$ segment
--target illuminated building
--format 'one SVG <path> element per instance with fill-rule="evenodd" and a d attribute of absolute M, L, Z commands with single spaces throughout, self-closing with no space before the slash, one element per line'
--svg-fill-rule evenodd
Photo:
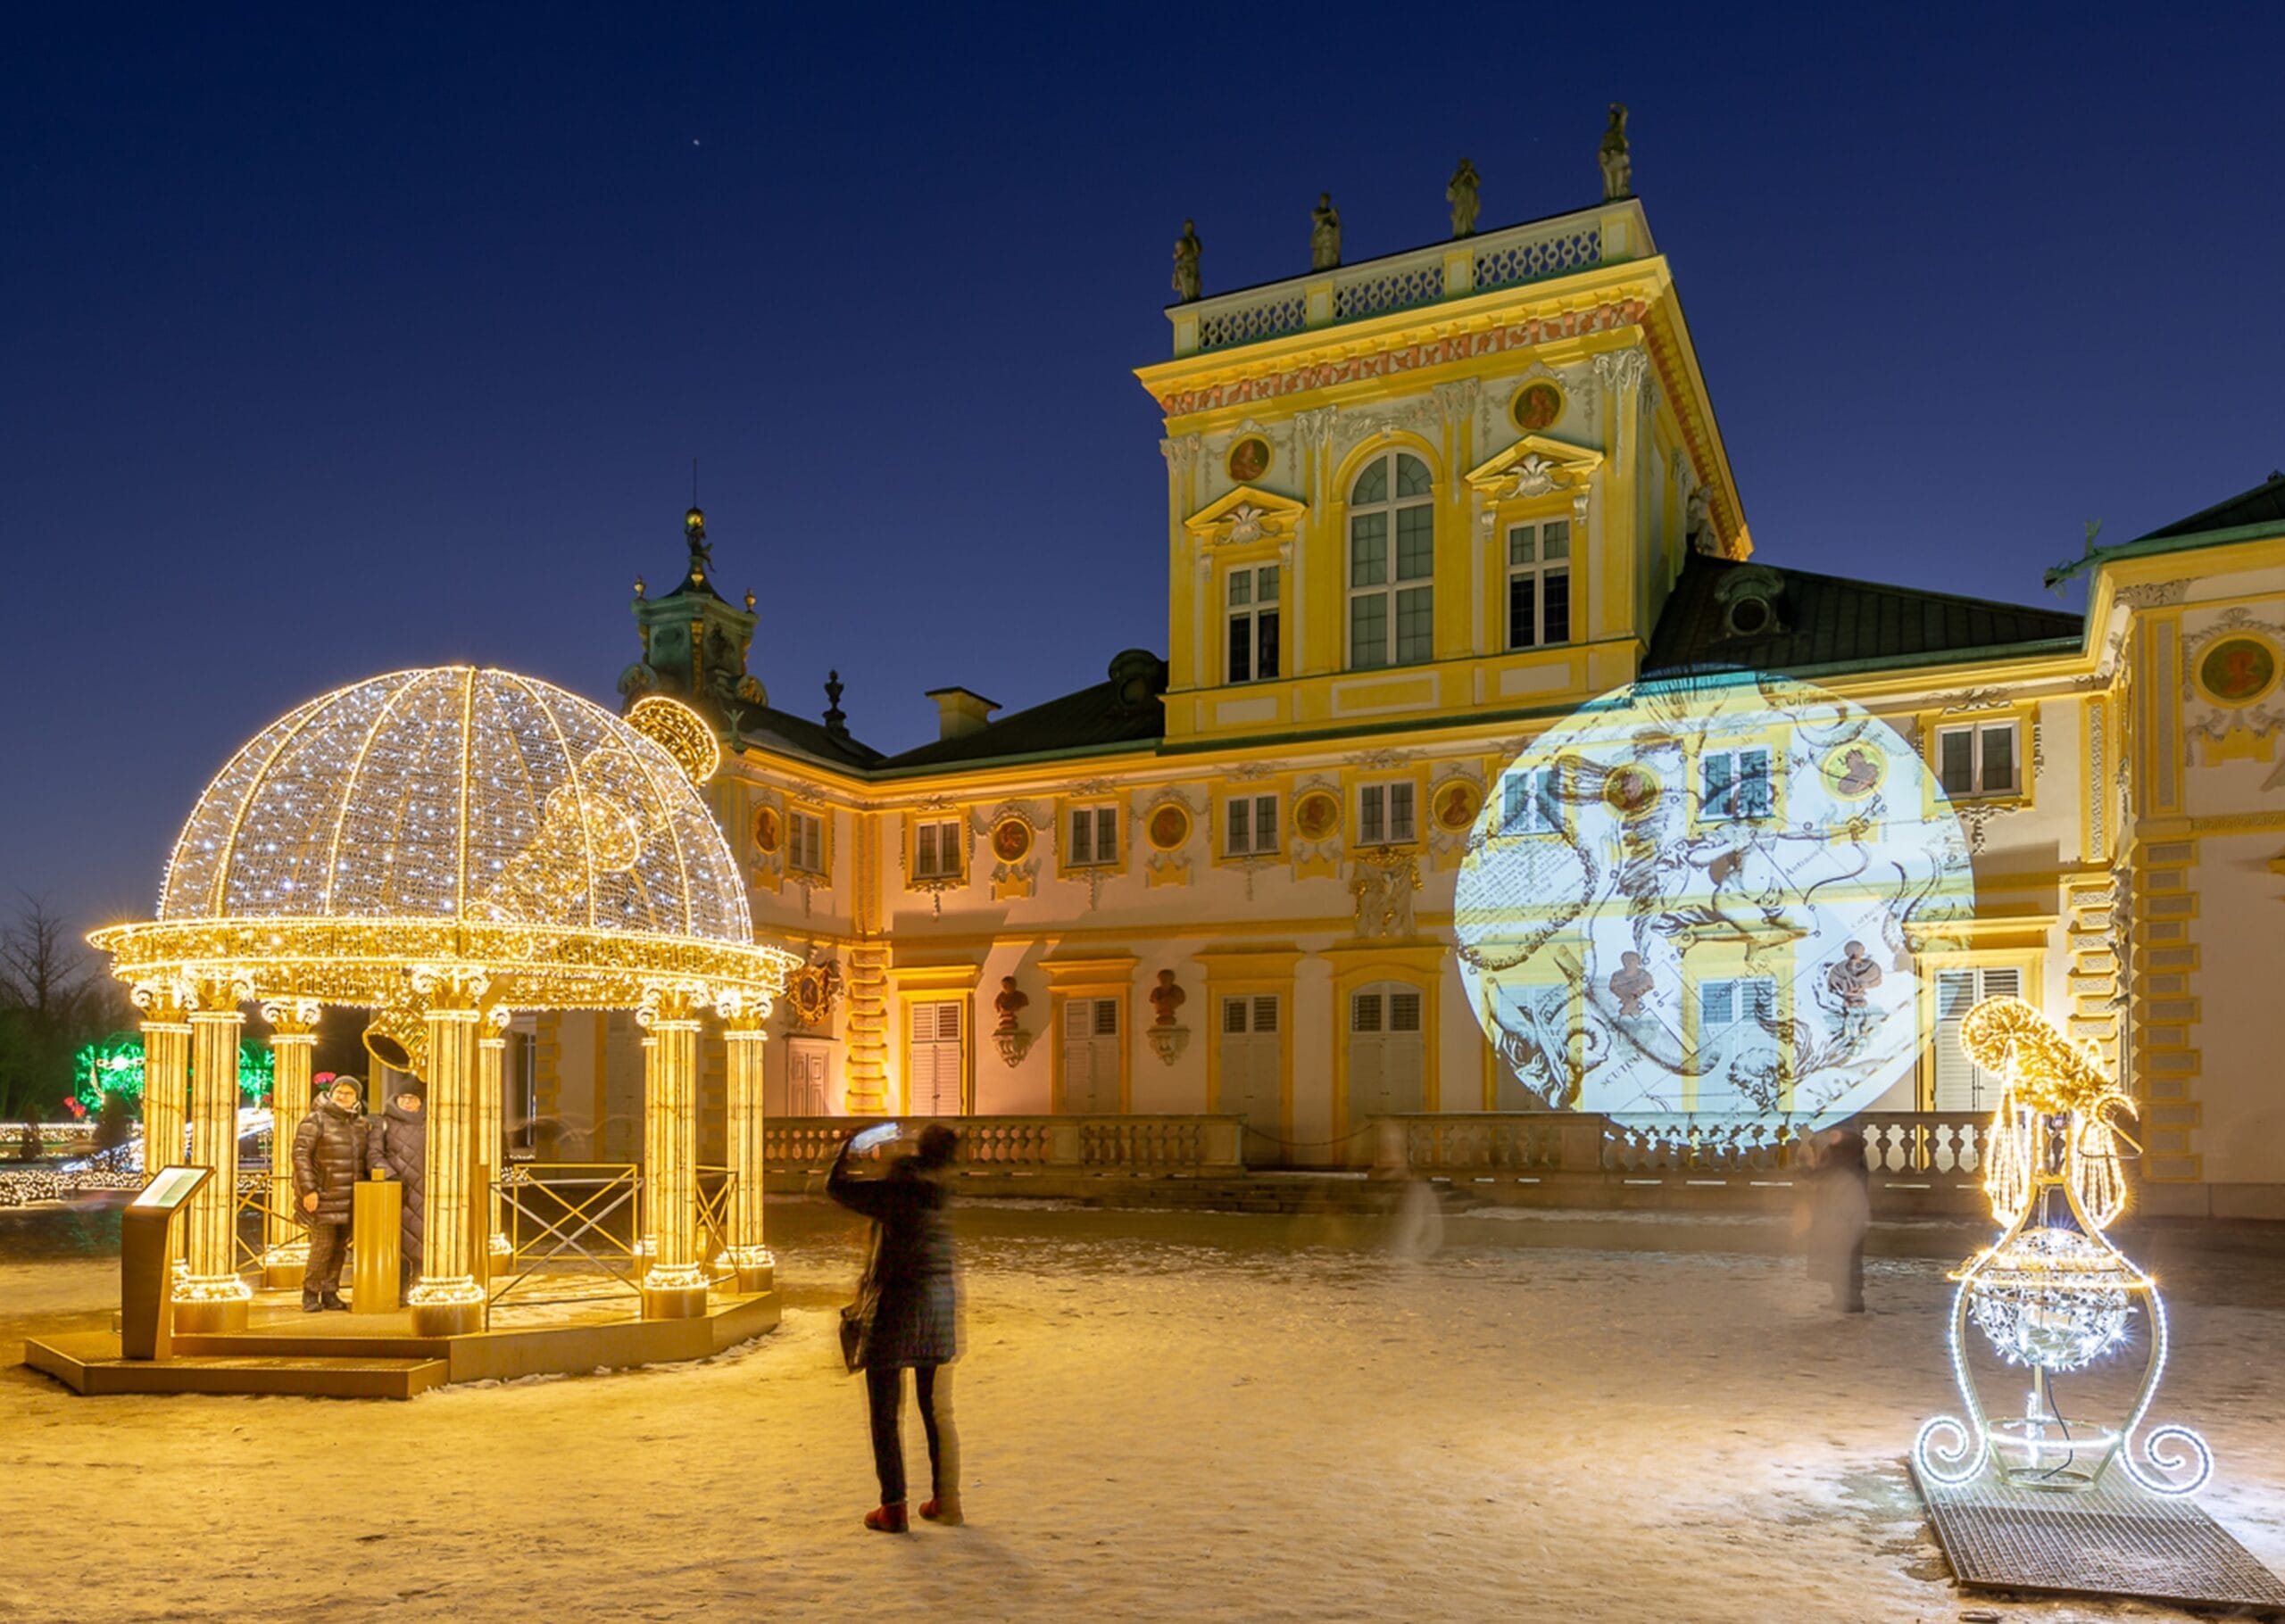
<path fill-rule="evenodd" d="M 1960 1046 L 1959 1022 L 1984 997 L 2021 995 L 2098 1052 L 2141 1107 L 2143 1200 L 2158 1211 L 2285 1214 L 2285 1155 L 2259 1082 L 2285 1035 L 2258 979 L 2284 852 L 2285 479 L 2069 567 L 2090 597 L 2085 616 L 1874 584 L 1757 559 L 1695 348 L 1641 203 L 1624 196 L 1580 211 L 1170 307 L 1174 356 L 1137 374 L 1165 416 L 1167 653 L 1119 652 L 1101 680 L 1012 712 L 960 687 L 935 692 L 941 737 L 892 757 L 860 743 L 830 682 L 821 717 L 785 700 L 794 676 L 751 656 L 757 617 L 718 595 L 696 514 L 691 568 L 673 592 L 635 601 L 643 649 L 620 692 L 684 697 L 722 729 L 727 761 L 705 791 L 735 851 L 759 931 L 810 954 L 766 1064 L 770 1114 L 1242 1113 L 1250 1164 L 1343 1162 L 1373 1114 L 1525 1109 L 1547 1097 L 1483 1038 L 1454 948 L 1454 890 L 1469 841 L 1510 766 L 1553 728 L 1639 678 L 1733 667 L 1811 684 L 1880 720 L 1956 820 L 1973 882 L 1973 909 L 1879 949 L 1913 976 L 1911 1054 L 1873 1106 L 1990 1116 L 1999 1086 Z M 524 1097 L 560 1153 L 620 1158 L 632 1148 L 635 1033 L 627 1023 L 569 1015 L 536 1023 Z M 1778 977 L 1711 949 L 1662 979 L 1644 965 L 1614 968 L 1666 1021 L 1745 1050 L 1776 1009 Z M 1763 759 L 1749 745 L 1683 765 L 1650 791 L 1757 820 Z M 1835 794 L 1874 793 L 1883 760 L 1833 758 Z M 1811 563 L 1855 566 L 1840 524 Z M 1870 986 L 1836 959 L 1802 984 Z"/>

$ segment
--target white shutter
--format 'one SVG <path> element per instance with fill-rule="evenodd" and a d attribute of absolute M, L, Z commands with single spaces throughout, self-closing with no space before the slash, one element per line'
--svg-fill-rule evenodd
<path fill-rule="evenodd" d="M 1936 979 L 1935 1073 L 1932 1106 L 1936 1111 L 1983 1112 L 1996 1108 L 2001 1084 L 1998 1078 L 1972 1063 L 1959 1039 L 1962 1021 L 1977 1004 L 1991 997 L 2022 997 L 2022 971 L 2014 965 L 1939 970 Z"/>

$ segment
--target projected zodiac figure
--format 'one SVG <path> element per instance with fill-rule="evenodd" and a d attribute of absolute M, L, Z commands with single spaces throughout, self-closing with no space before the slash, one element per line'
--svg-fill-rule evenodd
<path fill-rule="evenodd" d="M 1766 1117 L 1811 1129 L 1865 1109 L 1906 1071 L 1920 1049 L 1918 984 L 1910 956 L 1973 910 L 1966 842 L 1933 778 L 1895 731 L 1848 700 L 1788 679 L 1730 674 L 1642 684 L 1600 699 L 1537 742 L 1500 775 L 1472 834 L 1455 893 L 1458 957 L 1474 1006 L 1510 1076 L 1544 1106 L 1608 1113 Z"/>

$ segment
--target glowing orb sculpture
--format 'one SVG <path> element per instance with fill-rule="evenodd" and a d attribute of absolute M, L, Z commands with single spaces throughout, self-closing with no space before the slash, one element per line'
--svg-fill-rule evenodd
<path fill-rule="evenodd" d="M 2135 1443 L 2168 1356 L 2168 1323 L 2155 1284 L 2111 1244 L 2103 1230 L 2125 1207 L 2122 1148 L 2135 1148 L 2112 1116 L 2133 1117 L 2133 1103 L 2105 1073 L 2094 1050 L 2078 1050 L 2037 1008 L 2020 999 L 1998 998 L 1975 1007 L 1963 1023 L 1962 1043 L 1976 1064 L 2003 1079 L 2004 1092 L 1988 1137 L 1984 1183 L 2003 1235 L 1951 1276 L 1958 1283 L 1949 1325 L 1949 1355 L 1966 1418 L 1937 1417 L 1924 1425 L 1914 1445 L 1915 1465 L 1925 1478 L 1946 1485 L 1965 1483 L 1990 1465 L 2011 1485 L 2065 1490 L 2090 1489 L 2115 1460 L 2143 1488 L 2167 1496 L 2191 1493 L 2211 1474 L 2212 1454 L 2198 1434 L 2179 1426 L 2160 1427 Z M 2131 1341 L 2138 1309 L 2148 1322 L 2148 1363 L 2123 1424 L 2110 1429 L 2060 1412 L 2051 1378 L 2090 1368 Z M 1988 1413 L 1969 1363 L 1964 1335 L 1971 1321 L 2004 1362 L 2032 1371 L 2032 1385 L 2020 1415 Z"/>
<path fill-rule="evenodd" d="M 701 786 L 711 779 L 721 765 L 722 750 L 713 730 L 698 713 L 681 702 L 662 695 L 650 695 L 636 702 L 626 717 L 627 725 L 660 744 L 674 758 L 692 784 Z"/>
<path fill-rule="evenodd" d="M 1915 750 L 1888 725 L 1849 700 L 1798 682 L 1748 673 L 1645 682 L 1603 697 L 1541 738 L 1505 771 L 1484 802 L 1458 879 L 1454 920 L 1464 982 L 1504 1069 L 1503 1104 L 1600 1112 L 1762 1118 L 1820 1127 L 1866 1107 L 1915 1063 L 1922 1045 L 1915 950 L 1973 913 L 1973 876 L 1964 833 Z"/>

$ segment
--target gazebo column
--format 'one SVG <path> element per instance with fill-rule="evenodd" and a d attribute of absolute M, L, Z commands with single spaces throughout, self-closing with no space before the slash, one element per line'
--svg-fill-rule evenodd
<path fill-rule="evenodd" d="M 264 1284 L 274 1288 L 298 1286 L 308 1264 L 307 1231 L 294 1219 L 295 1197 L 292 1151 L 297 1131 L 311 1109 L 315 1026 L 320 1008 L 312 999 L 273 999 L 262 1004 L 262 1015 L 271 1027 L 271 1047 L 274 1057 L 270 1197 L 265 1221 Z"/>
<path fill-rule="evenodd" d="M 724 1264 L 736 1271 L 738 1290 L 754 1294 L 773 1288 L 774 1258 L 764 1241 L 764 1152 L 765 1122 L 763 1076 L 766 1004 L 746 999 L 725 999 L 720 1007 L 726 1021 L 727 1066 L 727 1112 L 728 1164 L 735 1180 Z"/>
<path fill-rule="evenodd" d="M 701 1316 L 707 1311 L 709 1275 L 698 1254 L 695 1099 L 699 1021 L 686 991 L 652 990 L 638 1009 L 637 1018 L 648 1030 L 645 1056 L 644 1229 L 651 1241 L 650 1266 L 643 1285 L 644 1314 L 653 1319 Z"/>
<path fill-rule="evenodd" d="M 176 990 L 137 987 L 133 995 L 137 1002 L 148 1007 L 149 1018 L 141 1023 L 145 1053 L 143 1108 L 143 1167 L 146 1181 L 161 1168 L 183 1160 L 191 1029 Z M 176 1224 L 171 1230 L 175 1262 L 179 1268 L 187 1239 L 187 1224 Z"/>
<path fill-rule="evenodd" d="M 487 982 L 479 974 L 420 967 L 413 972 L 413 988 L 425 998 L 424 1020 L 427 1041 L 427 1155 L 423 1273 L 409 1295 L 416 1336 L 444 1337 L 469 1334 L 481 1329 L 486 1294 L 476 1277 L 478 1211 L 471 1185 L 475 1143 L 474 1112 L 478 1074 L 479 998 Z"/>
<path fill-rule="evenodd" d="M 137 988 L 138 1002 L 148 997 L 148 1018 L 140 1024 L 144 1040 L 143 1157 L 145 1178 L 164 1166 L 179 1162 L 183 1154 L 185 1114 L 192 1028 L 179 1002 L 171 992 L 145 993 Z"/>
<path fill-rule="evenodd" d="M 253 990 L 245 982 L 224 979 L 201 983 L 190 1015 L 192 1064 L 189 1115 L 191 1164 L 212 1169 L 212 1175 L 189 1202 L 186 1272 L 177 1280 L 174 1294 L 175 1328 L 185 1333 L 227 1334 L 245 1329 L 251 1290 L 237 1272 L 236 1230 L 241 1003 Z"/>
<path fill-rule="evenodd" d="M 503 1164 L 503 1102 L 506 1032 L 511 1012 L 503 1005 L 492 1005 L 484 1010 L 478 1055 L 474 1108 L 474 1159 L 477 1168 L 488 1170 L 489 1183 L 482 1204 L 486 1215 L 486 1234 L 482 1243 L 495 1258 L 512 1250 L 503 1224 L 502 1201 L 497 1185 Z"/>

